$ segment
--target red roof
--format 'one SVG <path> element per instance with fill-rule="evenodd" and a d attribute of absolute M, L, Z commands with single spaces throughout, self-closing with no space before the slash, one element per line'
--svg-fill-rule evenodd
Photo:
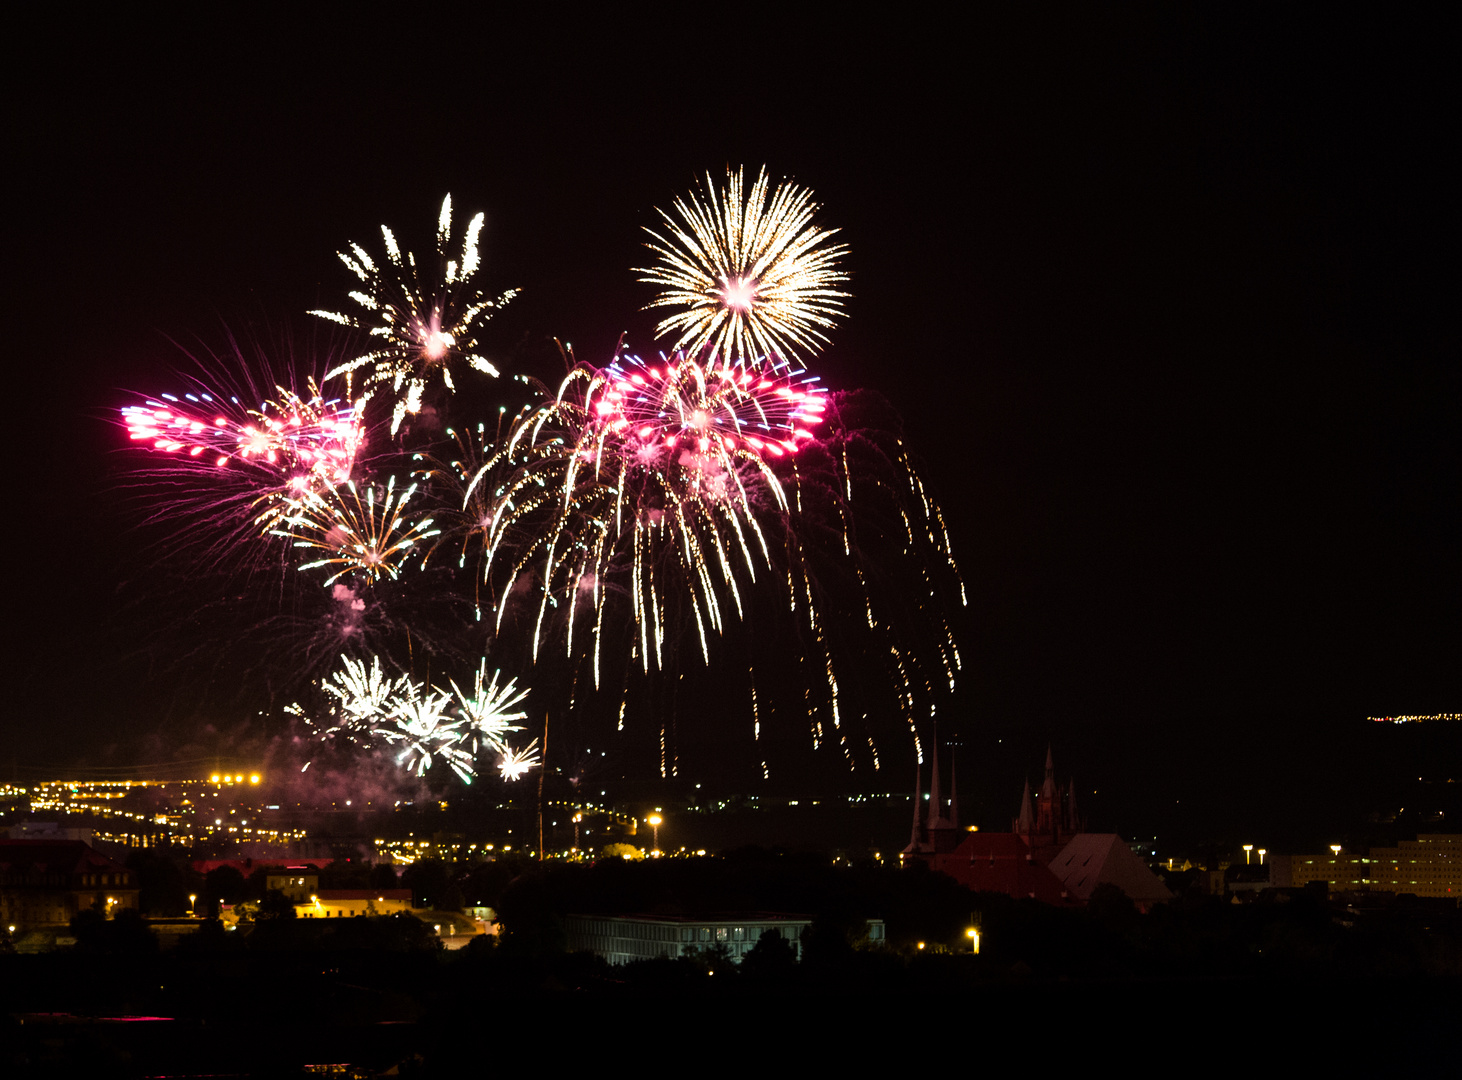
<path fill-rule="evenodd" d="M 1031 898 L 1054 905 L 1074 905 L 1079 902 L 1064 889 L 1059 879 L 1034 856 L 1024 837 L 1015 833 L 971 832 L 951 853 L 933 856 L 931 868 L 943 872 L 973 890 L 1002 893 L 1017 898 Z"/>
<path fill-rule="evenodd" d="M 223 866 L 233 867 L 246 877 L 250 876 L 257 869 L 273 870 L 288 869 L 310 872 L 319 872 L 314 864 L 301 864 L 299 860 L 277 859 L 246 859 L 202 859 L 193 861 L 192 868 L 196 871 L 204 874 Z"/>
<path fill-rule="evenodd" d="M 44 872 L 63 873 L 100 872 L 124 872 L 125 867 L 78 840 L 28 839 L 0 839 L 0 868 L 8 870 L 26 870 L 34 868 Z"/>

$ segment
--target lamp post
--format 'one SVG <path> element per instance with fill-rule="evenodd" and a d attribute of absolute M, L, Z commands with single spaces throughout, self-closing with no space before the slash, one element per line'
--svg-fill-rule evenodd
<path fill-rule="evenodd" d="M 663 820 L 659 813 L 655 813 L 648 816 L 646 820 L 652 827 L 653 833 L 652 835 L 653 855 L 659 856 L 658 835 L 658 828 Z"/>
<path fill-rule="evenodd" d="M 1250 865 L 1250 853 L 1254 850 L 1254 845 L 1250 844 L 1242 845 L 1245 852 L 1245 857 L 1246 865 Z"/>
<path fill-rule="evenodd" d="M 978 928 L 972 927 L 966 931 L 966 935 L 972 940 L 972 955 L 978 955 L 980 950 L 980 934 Z"/>

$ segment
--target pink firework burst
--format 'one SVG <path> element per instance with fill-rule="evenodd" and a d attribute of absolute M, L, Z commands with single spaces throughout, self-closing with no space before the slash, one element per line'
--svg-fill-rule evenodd
<path fill-rule="evenodd" d="M 365 437 L 356 409 L 346 402 L 324 399 L 311 379 L 305 395 L 278 387 L 277 400 L 265 400 L 257 408 L 244 407 L 236 396 L 227 398 L 204 391 L 162 396 L 120 409 L 130 439 L 156 452 L 176 455 L 193 468 L 246 470 L 267 477 L 270 488 L 285 497 L 337 486 L 348 481 Z"/>
<path fill-rule="evenodd" d="M 677 450 L 694 454 L 751 452 L 766 460 L 792 454 L 814 437 L 812 429 L 822 422 L 828 394 L 804 369 L 785 361 L 769 359 L 730 363 L 678 353 L 651 364 L 634 355 L 621 355 L 606 369 L 589 405 L 593 424 L 621 439 L 642 459 Z"/>

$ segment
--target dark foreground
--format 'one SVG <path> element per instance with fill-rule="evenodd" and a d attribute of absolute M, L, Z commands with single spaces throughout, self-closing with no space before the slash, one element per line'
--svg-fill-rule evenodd
<path fill-rule="evenodd" d="M 140 918 L 77 922 L 78 944 L 69 950 L 32 955 L 0 954 L 0 1075 L 211 1076 L 463 1076 L 510 1069 L 668 1072 L 907 1067 L 910 1061 L 950 1061 L 977 1068 L 1078 1062 L 1271 1069 L 1278 1063 L 1385 1064 L 1389 1075 L 1455 1060 L 1452 1026 L 1462 1004 L 1462 923 L 1454 903 L 1383 897 L 1368 908 L 1314 892 L 1266 893 L 1248 904 L 1190 893 L 1142 914 L 1120 893 L 1096 894 L 1085 908 L 1066 910 L 964 889 L 942 875 L 871 868 L 836 869 L 804 860 L 744 854 L 682 864 L 525 867 L 494 889 L 504 933 L 444 953 L 428 927 L 410 916 L 330 920 L 268 919 L 228 934 L 214 921 L 165 951 Z M 742 909 L 804 911 L 814 919 L 795 960 L 787 943 L 767 938 L 737 967 L 715 952 L 611 967 L 592 954 L 567 952 L 562 917 L 568 912 L 694 911 L 732 897 Z M 886 920 L 887 941 L 875 948 L 862 938 L 868 916 Z M 971 918 L 983 928 L 981 955 L 961 952 Z"/>

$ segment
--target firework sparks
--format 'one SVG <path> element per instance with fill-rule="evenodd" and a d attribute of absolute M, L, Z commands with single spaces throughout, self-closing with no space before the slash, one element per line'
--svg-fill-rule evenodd
<path fill-rule="evenodd" d="M 483 574 L 491 575 L 496 560 L 511 561 L 501 595 L 511 595 L 520 582 L 535 582 L 540 597 L 532 635 L 534 659 L 550 628 L 549 611 L 562 607 L 565 651 L 573 656 L 577 641 L 593 642 L 596 686 L 600 677 L 599 650 L 608 604 L 628 591 L 644 666 L 662 666 L 667 644 L 667 615 L 681 606 L 675 597 L 688 599 L 703 653 L 709 659 L 708 634 L 725 629 L 728 603 L 740 616 L 743 588 L 770 559 L 755 507 L 762 502 L 785 512 L 786 500 L 777 477 L 760 455 L 735 435 L 709 435 L 712 425 L 697 430 L 690 445 L 677 448 L 678 432 L 665 441 L 629 433 L 614 410 L 601 414 L 594 405 L 616 380 L 605 373 L 582 367 L 572 370 L 554 398 L 516 418 L 500 451 L 476 474 L 465 495 L 470 499 L 479 486 L 496 494 L 484 540 Z M 498 604 L 499 629 L 507 604 Z"/>
<path fill-rule="evenodd" d="M 398 575 L 398 564 L 425 540 L 437 535 L 431 518 L 411 523 L 405 517 L 405 507 L 417 490 L 415 483 L 398 493 L 392 476 L 382 488 L 366 483 L 364 498 L 354 480 L 322 493 L 306 492 L 291 505 L 272 534 L 294 539 L 294 547 L 322 551 L 325 556 L 301 566 L 301 571 L 328 566 L 336 571 L 324 582 L 327 587 L 346 574 L 356 573 L 367 583 Z"/>
<path fill-rule="evenodd" d="M 448 390 L 455 389 L 449 364 L 460 358 L 474 369 L 495 377 L 499 369 L 481 352 L 477 337 L 483 323 L 518 293 L 512 289 L 491 300 L 471 282 L 480 266 L 478 241 L 485 217 L 480 213 L 466 226 L 460 258 L 448 253 L 452 235 L 450 194 L 443 202 L 437 233 L 438 276 L 425 280 L 411 251 L 404 254 L 390 228 L 381 226 L 386 252 L 386 265 L 379 265 L 364 248 L 354 243 L 338 256 L 366 287 L 348 294 L 364 310 L 359 314 L 315 310 L 310 313 L 350 327 L 368 330 L 374 348 L 328 371 L 326 379 L 344 375 L 348 385 L 360 371 L 367 391 L 388 383 L 398 398 L 393 411 L 392 434 L 396 433 L 406 415 L 419 412 L 428 380 L 438 370 Z"/>
<path fill-rule="evenodd" d="M 410 681 L 405 675 L 393 678 L 384 675 L 379 656 L 373 657 L 369 669 L 364 663 L 341 655 L 342 667 L 322 683 L 320 688 L 337 702 L 340 718 L 335 730 L 350 732 L 362 732 L 370 729 L 374 722 L 389 713 L 391 703 Z"/>
<path fill-rule="evenodd" d="M 526 712 L 513 709 L 525 699 L 528 691 L 517 691 L 516 679 L 499 686 L 500 672 L 488 679 L 486 658 L 480 660 L 470 694 L 451 681 L 451 691 L 420 683 L 405 675 L 389 676 L 376 655 L 369 663 L 341 656 L 341 667 L 317 685 L 330 702 L 328 719 L 318 721 L 297 702 L 285 710 L 302 719 L 318 742 L 342 739 L 367 752 L 382 746 L 396 748 L 395 762 L 417 776 L 422 776 L 437 762 L 446 764 L 468 784 L 476 775 L 476 755 L 485 749 L 511 764 L 504 776 L 512 779 L 537 763 L 534 754 L 535 743 L 520 753 L 507 744 L 507 734 L 522 730 L 511 721 L 526 718 Z"/>
<path fill-rule="evenodd" d="M 498 768 L 503 780 L 514 781 L 520 778 L 528 771 L 540 764 L 536 738 L 529 744 L 521 750 L 505 748 L 499 757 Z"/>
<path fill-rule="evenodd" d="M 677 334 L 671 351 L 686 348 L 693 356 L 705 350 L 710 363 L 718 359 L 744 361 L 760 355 L 791 356 L 820 349 L 848 294 L 835 287 L 849 279 L 837 267 L 847 245 L 826 243 L 837 231 L 818 228 L 811 223 L 819 207 L 809 190 L 784 182 L 769 193 L 770 181 L 763 168 L 748 194 L 743 194 L 743 172 L 728 173 L 726 188 L 718 191 L 708 174 L 704 192 L 673 202 L 674 215 L 660 210 L 664 233 L 646 227 L 658 265 L 637 269 L 642 281 L 662 289 L 650 307 L 682 308 L 659 323 L 656 334 Z"/>
<path fill-rule="evenodd" d="M 324 399 L 311 378 L 306 396 L 278 386 L 278 401 L 266 400 L 256 408 L 243 409 L 236 398 L 225 400 L 207 392 L 161 395 L 162 399 L 120 409 L 130 439 L 160 452 L 177 454 L 212 468 L 250 468 L 277 480 L 282 490 L 304 491 L 339 485 L 349 478 L 364 435 L 354 408 L 339 401 Z"/>
<path fill-rule="evenodd" d="M 201 390 L 180 395 L 168 394 L 120 409 L 130 441 L 171 458 L 167 467 L 152 471 L 156 479 L 197 485 L 190 502 L 245 505 L 255 525 L 266 531 L 304 495 L 322 493 L 348 482 L 366 438 L 356 407 L 323 397 L 311 378 L 304 394 L 277 386 L 276 397 L 253 407 L 242 407 L 237 396 L 226 397 Z"/>
<path fill-rule="evenodd" d="M 696 455 L 724 455 L 746 448 L 767 459 L 795 453 L 799 445 L 815 437 L 811 429 L 822 422 L 827 396 L 817 379 L 794 365 L 770 359 L 723 365 L 679 353 L 648 364 L 636 355 L 622 355 L 607 368 L 589 407 L 594 422 L 627 444 L 626 452 L 643 460 L 679 450 Z"/>
<path fill-rule="evenodd" d="M 464 721 L 452 718 L 448 711 L 451 695 L 435 688 L 424 688 L 408 679 L 403 690 L 391 700 L 386 724 L 379 725 L 373 732 L 389 744 L 403 744 L 395 760 L 417 776 L 422 776 L 438 758 L 446 763 L 467 783 L 476 775 L 472 754 L 460 746 Z"/>
<path fill-rule="evenodd" d="M 494 671 L 490 681 L 484 686 L 488 662 L 484 657 L 476 673 L 473 690 L 470 695 L 462 691 L 455 682 L 450 683 L 457 702 L 458 714 L 466 725 L 464 740 L 470 742 L 473 755 L 477 752 L 480 743 L 501 754 L 506 753 L 508 749 L 505 738 L 508 733 L 522 730 L 511 722 L 527 718 L 527 713 L 522 710 L 510 711 L 527 697 L 527 690 L 516 691 L 516 679 L 511 679 L 499 689 L 500 672 Z"/>

